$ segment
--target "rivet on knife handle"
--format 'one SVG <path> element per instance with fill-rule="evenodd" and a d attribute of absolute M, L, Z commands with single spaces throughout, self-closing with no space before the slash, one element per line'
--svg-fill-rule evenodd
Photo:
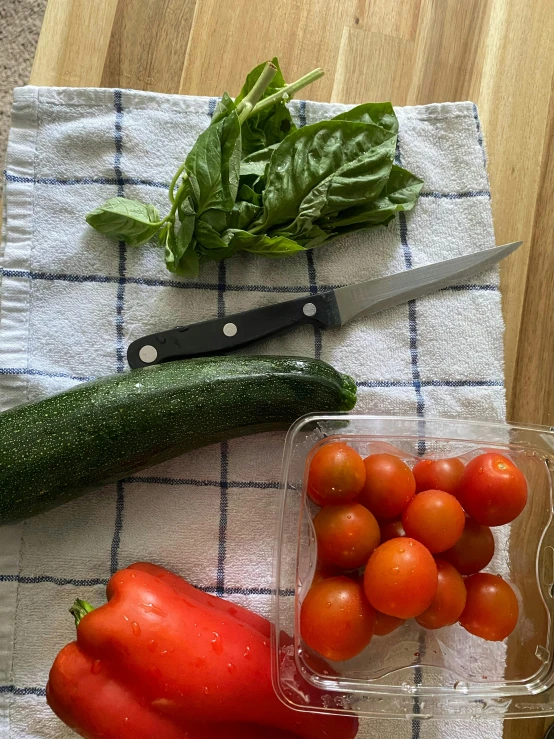
<path fill-rule="evenodd" d="M 131 368 L 139 368 L 173 360 L 227 352 L 276 334 L 285 332 L 303 324 L 310 324 L 323 328 L 341 324 L 333 291 L 329 291 L 267 306 L 219 318 L 172 329 L 143 337 L 131 343 L 127 352 L 128 362 Z"/>

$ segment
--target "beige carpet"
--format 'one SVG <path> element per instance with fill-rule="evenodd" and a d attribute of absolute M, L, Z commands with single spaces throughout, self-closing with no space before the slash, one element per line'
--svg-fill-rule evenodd
<path fill-rule="evenodd" d="M 0 163 L 3 167 L 9 127 L 13 88 L 28 83 L 33 59 L 47 0 L 0 0 Z M 0 183 L 0 197 L 2 186 Z"/>

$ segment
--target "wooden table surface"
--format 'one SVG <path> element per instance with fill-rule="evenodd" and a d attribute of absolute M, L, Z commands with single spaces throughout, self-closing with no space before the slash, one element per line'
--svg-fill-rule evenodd
<path fill-rule="evenodd" d="M 307 90 L 310 99 L 354 103 L 370 100 L 390 100 L 398 106 L 470 99 L 478 104 L 488 150 L 493 210 L 497 243 L 523 239 L 526 244 L 501 267 L 504 302 L 508 420 L 554 425 L 554 250 L 551 246 L 554 223 L 554 8 L 553 0 L 49 0 L 30 81 L 37 85 L 123 87 L 172 93 L 218 95 L 224 90 L 236 94 L 247 71 L 262 60 L 278 55 L 290 81 L 316 67 L 325 68 L 326 76 Z M 506 721 L 504 735 L 511 739 L 543 737 L 544 720 Z"/>

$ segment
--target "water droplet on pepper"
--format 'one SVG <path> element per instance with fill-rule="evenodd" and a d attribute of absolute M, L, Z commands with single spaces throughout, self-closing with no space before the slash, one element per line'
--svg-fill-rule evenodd
<path fill-rule="evenodd" d="M 143 603 L 141 606 L 146 612 L 150 612 L 161 617 L 167 617 L 168 613 L 151 603 Z"/>
<path fill-rule="evenodd" d="M 216 632 L 212 632 L 214 636 L 215 637 L 211 640 L 211 644 L 213 649 L 216 654 L 222 654 L 223 650 L 223 646 L 219 634 Z"/>

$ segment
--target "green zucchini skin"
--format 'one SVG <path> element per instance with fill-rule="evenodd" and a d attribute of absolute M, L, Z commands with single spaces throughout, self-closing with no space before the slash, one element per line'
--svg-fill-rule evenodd
<path fill-rule="evenodd" d="M 351 378 L 336 371 L 329 365 L 315 359 L 271 356 L 257 357 L 228 357 L 224 356 L 172 362 L 96 380 L 35 403 L 20 406 L 0 414 L 0 525 L 9 524 L 40 513 L 73 499 L 94 487 L 121 479 L 144 468 L 197 448 L 228 439 L 263 431 L 287 428 L 298 417 L 308 412 L 347 411 L 355 405 L 357 387 Z"/>

